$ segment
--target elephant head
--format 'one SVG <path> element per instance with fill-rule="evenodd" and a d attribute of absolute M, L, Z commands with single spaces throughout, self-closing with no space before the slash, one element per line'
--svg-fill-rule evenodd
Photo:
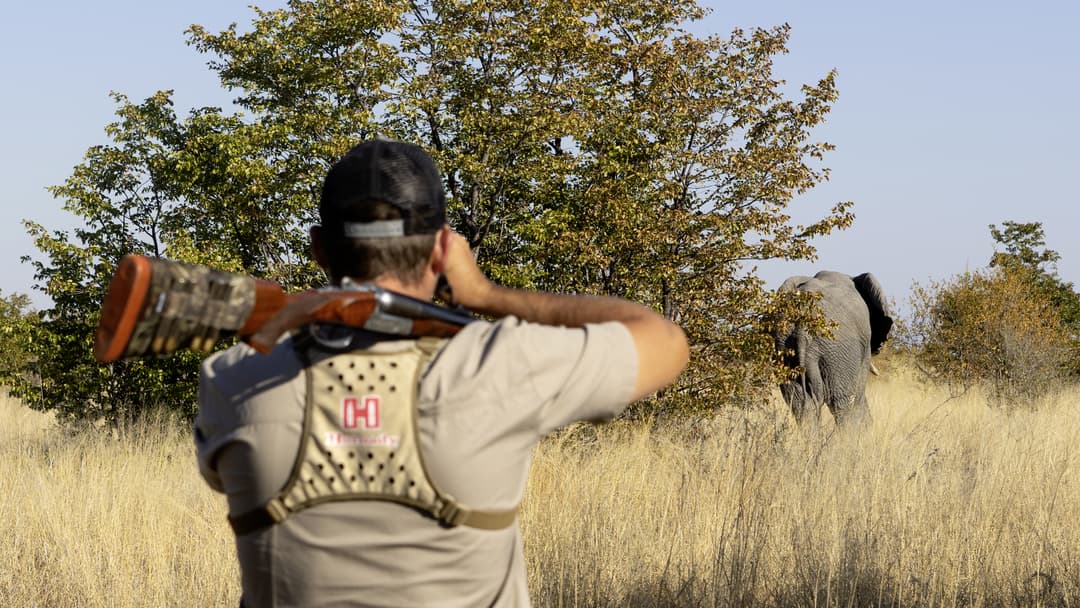
<path fill-rule="evenodd" d="M 873 368 L 870 356 L 877 354 L 887 339 L 893 322 L 883 290 L 871 273 L 865 273 L 853 277 L 839 272 L 821 271 L 813 277 L 793 276 L 784 281 L 778 291 L 801 291 L 821 294 L 817 305 L 831 327 L 828 336 L 808 332 L 800 324 L 790 324 L 773 334 L 779 351 L 784 353 L 785 365 L 802 370 L 781 384 L 781 392 L 800 424 L 818 422 L 821 404 L 828 406 L 839 425 L 855 420 L 869 420 L 869 410 L 865 394 L 866 378 Z"/>

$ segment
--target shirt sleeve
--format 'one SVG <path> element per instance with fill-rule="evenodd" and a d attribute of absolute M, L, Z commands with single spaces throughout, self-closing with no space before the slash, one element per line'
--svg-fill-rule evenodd
<path fill-rule="evenodd" d="M 287 346 L 280 347 L 269 355 L 255 355 L 245 346 L 226 350 L 205 360 L 200 370 L 199 409 L 194 426 L 194 441 L 200 474 L 212 489 L 225 493 L 233 513 L 245 510 L 266 500 L 278 490 L 284 482 L 296 456 L 303 419 L 303 375 L 298 361 Z"/>
<path fill-rule="evenodd" d="M 530 380 L 541 401 L 540 434 L 545 435 L 557 429 L 581 420 L 598 421 L 609 420 L 622 412 L 629 402 L 637 376 L 638 359 L 635 345 L 628 329 L 622 323 L 611 322 L 602 324 L 591 324 L 579 329 L 572 329 L 534 325 L 529 330 L 538 333 L 530 339 L 531 347 L 523 354 L 530 363 Z"/>
<path fill-rule="evenodd" d="M 590 324 L 583 328 L 567 328 L 530 323 L 509 316 L 496 322 L 471 324 L 447 344 L 431 367 L 432 375 L 426 380 L 430 401 L 482 403 L 495 400 L 505 406 L 506 426 L 528 425 L 535 438 L 577 421 L 609 419 L 619 414 L 629 402 L 637 376 L 637 353 L 629 330 L 621 323 Z"/>
<path fill-rule="evenodd" d="M 199 405 L 199 413 L 196 418 L 194 428 L 194 438 L 197 460 L 200 474 L 210 487 L 217 492 L 224 492 L 224 485 L 216 466 L 218 452 L 228 440 L 227 431 L 218 427 L 211 413 L 221 411 L 226 405 L 220 393 L 213 384 L 209 374 L 205 368 L 200 375 L 200 382 L 198 395 Z"/>

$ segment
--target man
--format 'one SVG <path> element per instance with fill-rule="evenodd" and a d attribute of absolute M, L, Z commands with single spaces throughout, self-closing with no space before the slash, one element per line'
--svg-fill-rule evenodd
<path fill-rule="evenodd" d="M 321 225 L 311 228 L 313 254 L 335 285 L 347 279 L 429 301 L 443 275 L 461 306 L 499 320 L 472 322 L 444 343 L 328 325 L 306 327 L 281 340 L 267 356 L 241 344 L 206 360 L 201 370 L 200 407 L 195 429 L 200 470 L 211 487 L 226 494 L 242 573 L 243 605 L 251 607 L 302 606 L 529 606 L 522 542 L 514 512 L 524 492 L 532 448 L 548 433 L 575 421 L 611 419 L 629 403 L 671 383 L 688 361 L 688 345 L 681 329 L 646 307 L 616 298 L 562 295 L 509 289 L 492 284 L 479 269 L 465 240 L 446 226 L 443 184 L 431 158 L 415 145 L 376 139 L 356 146 L 328 172 L 320 203 Z M 345 427 L 380 427 L 379 399 L 414 400 L 420 457 L 409 484 L 429 482 L 437 497 L 416 498 L 416 488 L 402 489 L 406 467 L 394 450 L 405 431 L 343 440 Z M 305 493 L 318 481 L 331 494 L 334 479 L 320 463 L 301 465 L 298 454 L 324 440 L 336 447 L 310 448 L 316 459 L 325 451 L 328 470 L 340 458 L 338 488 L 371 482 L 398 496 L 383 500 L 340 499 Z M 399 388 L 379 371 L 409 360 L 424 340 L 416 385 Z M 310 431 L 313 402 L 343 405 L 342 423 L 322 435 Z M 282 517 L 276 506 L 291 501 L 308 501 Z M 427 510 L 428 504 L 444 505 L 451 499 L 458 508 Z M 384 449 L 378 457 L 360 444 Z M 345 476 L 347 463 L 357 474 Z M 383 375 L 381 388 L 371 379 Z"/>

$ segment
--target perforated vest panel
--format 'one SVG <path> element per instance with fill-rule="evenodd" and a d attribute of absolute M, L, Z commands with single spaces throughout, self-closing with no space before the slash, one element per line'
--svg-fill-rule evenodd
<path fill-rule="evenodd" d="M 290 514 L 328 501 L 377 499 L 397 502 L 420 510 L 448 526 L 463 525 L 485 529 L 501 529 L 513 524 L 517 509 L 498 512 L 482 512 L 465 508 L 435 486 L 424 467 L 417 429 L 417 397 L 420 375 L 443 341 L 423 338 L 408 349 L 391 353 L 357 351 L 335 355 L 306 364 L 307 401 L 300 447 L 291 475 L 280 493 L 262 508 L 229 519 L 235 531 L 242 534 L 282 521 Z"/>

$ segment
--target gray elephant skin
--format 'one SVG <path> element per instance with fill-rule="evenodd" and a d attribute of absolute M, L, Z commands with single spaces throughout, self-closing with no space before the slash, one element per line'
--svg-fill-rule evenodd
<path fill-rule="evenodd" d="M 878 281 L 869 272 L 852 277 L 838 272 L 820 271 L 814 277 L 796 276 L 788 278 L 779 288 L 780 292 L 796 290 L 821 294 L 818 305 L 829 324 L 831 336 L 817 335 L 807 332 L 798 324 L 784 324 L 773 334 L 778 352 L 783 354 L 785 366 L 804 370 L 780 385 L 781 392 L 800 426 L 818 425 L 822 403 L 827 405 L 838 425 L 849 425 L 854 422 L 868 422 L 870 418 L 865 389 L 868 376 L 872 369 L 871 355 L 877 353 L 886 340 L 893 323 L 884 293 Z"/>

